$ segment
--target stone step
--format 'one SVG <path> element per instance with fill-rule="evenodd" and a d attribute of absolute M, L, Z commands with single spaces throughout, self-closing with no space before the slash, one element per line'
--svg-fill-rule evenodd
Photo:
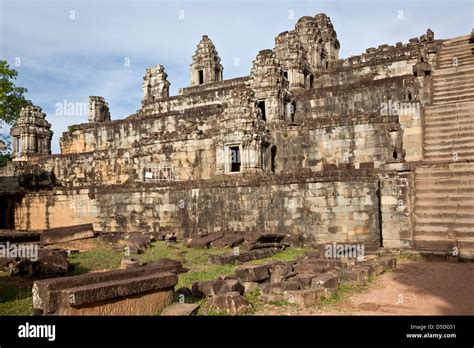
<path fill-rule="evenodd" d="M 454 97 L 458 97 L 469 96 L 474 94 L 474 86 L 463 86 L 453 87 L 449 87 L 439 88 L 435 90 L 433 90 L 433 99 L 445 99 L 449 98 L 451 99 Z"/>
<path fill-rule="evenodd" d="M 470 214 L 458 215 L 456 213 L 452 214 L 444 214 L 445 216 L 438 217 L 431 215 L 427 216 L 422 213 L 424 212 L 417 212 L 414 216 L 416 224 L 423 225 L 432 225 L 441 227 L 446 226 L 453 226 L 461 228 L 470 228 L 471 231 L 474 231 L 474 214 Z"/>
<path fill-rule="evenodd" d="M 464 46 L 449 48 L 445 48 L 441 49 L 438 55 L 438 57 L 442 57 L 444 58 L 452 56 L 473 54 L 472 53 L 472 45 L 462 45 Z"/>
<path fill-rule="evenodd" d="M 431 142 L 423 142 L 423 146 L 426 151 L 443 151 L 449 149 L 453 149 L 453 152 L 456 148 L 460 151 L 465 151 L 474 150 L 473 143 L 474 143 L 474 139 L 470 138 L 464 139 L 460 139 L 444 140 L 440 139 L 439 141 Z"/>
<path fill-rule="evenodd" d="M 466 41 L 467 42 L 470 40 L 471 36 L 469 33 L 468 35 L 464 35 L 452 38 L 447 39 L 443 41 L 443 46 L 446 45 L 455 45 Z"/>
<path fill-rule="evenodd" d="M 445 59 L 448 58 L 460 56 L 464 55 L 469 56 L 467 55 L 472 55 L 472 47 L 471 45 L 467 45 L 461 47 L 449 49 L 450 50 L 441 50 L 439 54 L 438 55 L 438 59 L 441 58 Z"/>
<path fill-rule="evenodd" d="M 452 249 L 456 244 L 455 240 L 450 240 L 446 238 L 435 238 L 431 237 L 429 238 L 425 238 L 417 237 L 415 231 L 414 240 L 414 248 L 417 250 L 441 251 L 445 251 L 449 254 L 452 250 Z"/>
<path fill-rule="evenodd" d="M 453 83 L 433 84 L 433 88 L 432 91 L 436 94 L 457 92 L 460 93 L 464 92 L 468 90 L 472 90 L 474 87 L 474 79 L 470 81 L 462 82 L 458 81 L 457 85 L 453 80 Z"/>
<path fill-rule="evenodd" d="M 474 54 L 473 56 L 470 52 L 465 54 L 442 57 L 438 57 L 438 68 L 436 69 L 442 69 L 451 67 L 455 67 L 456 61 L 453 59 L 456 58 L 457 60 L 457 66 L 470 64 L 474 59 Z"/>
<path fill-rule="evenodd" d="M 465 93 L 474 89 L 474 77 L 472 80 L 464 83 L 460 83 L 458 80 L 458 84 L 454 83 L 455 82 L 448 84 L 433 84 L 433 93 L 437 95 L 441 95 L 445 94 L 447 95 L 455 93 L 461 94 Z"/>
<path fill-rule="evenodd" d="M 434 153 L 432 154 L 425 154 L 424 158 L 426 162 L 427 161 L 438 162 L 443 162 L 452 161 L 453 157 L 452 154 L 442 154 Z M 470 152 L 468 153 L 458 153 L 458 160 L 461 161 L 473 161 L 474 159 L 474 152 Z"/>
<path fill-rule="evenodd" d="M 474 55 L 472 48 L 474 48 L 471 46 L 464 46 L 462 50 L 460 52 L 452 51 L 440 51 L 437 56 L 437 59 L 438 63 L 442 61 L 449 60 L 454 57 L 461 58 L 461 57 L 466 58 L 468 58 Z"/>
<path fill-rule="evenodd" d="M 445 98 L 433 96 L 433 102 L 434 104 L 441 103 L 457 103 L 461 101 L 474 101 L 474 93 L 469 93 L 471 94 L 467 94 L 456 97 L 449 97 Z"/>
<path fill-rule="evenodd" d="M 474 117 L 473 120 L 462 122 L 455 120 L 449 121 L 442 124 L 437 123 L 433 124 L 429 122 L 424 124 L 425 134 L 425 139 L 435 138 L 442 137 L 440 138 L 446 137 L 472 135 L 474 134 Z"/>
<path fill-rule="evenodd" d="M 424 143 L 425 147 L 434 148 L 443 148 L 447 146 L 454 146 L 459 145 L 463 146 L 474 145 L 474 133 L 464 132 L 466 133 L 461 133 L 453 134 L 453 133 L 443 136 L 435 134 L 430 137 L 428 133 L 424 138 Z"/>
<path fill-rule="evenodd" d="M 458 66 L 459 67 L 453 67 L 435 70 L 433 71 L 432 76 L 437 78 L 442 81 L 446 79 L 450 79 L 451 78 L 456 77 L 460 78 L 468 76 L 472 76 L 473 72 L 474 72 L 474 68 L 470 66 L 466 67 L 462 67 Z"/>
<path fill-rule="evenodd" d="M 448 117 L 440 118 L 442 117 L 435 118 L 425 116 L 425 120 L 424 125 L 425 132 L 434 131 L 437 129 L 446 129 L 456 127 L 455 130 L 467 128 L 468 129 L 472 128 L 472 125 L 474 121 L 474 115 L 470 116 L 456 116 Z"/>
<path fill-rule="evenodd" d="M 464 102 L 461 102 L 456 104 L 440 105 L 436 105 L 426 106 L 425 109 L 425 113 L 428 112 L 437 112 L 435 113 L 452 112 L 454 109 L 458 112 L 468 112 L 474 110 L 474 102 L 468 101 Z"/>
<path fill-rule="evenodd" d="M 425 123 L 433 121 L 433 122 L 446 121 L 458 119 L 462 121 L 469 120 L 474 118 L 474 110 L 471 111 L 467 110 L 457 110 L 454 108 L 451 110 L 437 110 L 437 111 L 433 109 L 425 110 L 424 115 L 424 119 Z"/>
<path fill-rule="evenodd" d="M 445 204 L 439 204 L 437 205 L 429 204 L 429 202 L 425 202 L 427 203 L 417 203 L 415 206 L 415 213 L 413 214 L 418 214 L 422 212 L 423 211 L 432 211 L 434 210 L 450 212 L 455 213 L 472 213 L 474 206 L 473 204 L 472 204 L 465 206 L 464 204 L 461 206 L 456 206 Z"/>
<path fill-rule="evenodd" d="M 450 78 L 446 80 L 442 80 L 434 79 L 432 83 L 434 89 L 444 88 L 458 85 L 461 86 L 468 86 L 472 84 L 472 76 L 468 75 L 464 75 L 463 77 L 459 78 L 452 77 L 454 78 Z"/>
<path fill-rule="evenodd" d="M 465 155 L 474 153 L 474 149 L 470 146 L 463 146 L 455 144 L 452 145 L 446 144 L 439 146 L 428 144 L 429 145 L 424 145 L 425 155 L 429 155 L 432 156 L 437 155 L 444 156 L 449 154 L 452 157 L 456 154 L 457 152 L 458 156 L 462 153 Z M 451 158 L 450 162 L 457 162 L 452 158 Z"/>
<path fill-rule="evenodd" d="M 414 216 L 417 220 L 418 218 L 427 219 L 436 219 L 440 218 L 449 219 L 453 219 L 453 216 L 455 216 L 455 220 L 461 221 L 466 220 L 466 222 L 474 222 L 474 214 L 467 210 L 462 210 L 458 211 L 454 209 L 450 211 L 440 211 L 436 209 L 431 209 L 424 207 L 418 207 L 420 211 L 415 213 Z"/>
<path fill-rule="evenodd" d="M 416 166 L 416 177 L 422 176 L 437 177 L 442 173 L 448 176 L 453 176 L 471 175 L 474 171 L 474 163 L 448 163 L 444 164 L 421 164 Z"/>

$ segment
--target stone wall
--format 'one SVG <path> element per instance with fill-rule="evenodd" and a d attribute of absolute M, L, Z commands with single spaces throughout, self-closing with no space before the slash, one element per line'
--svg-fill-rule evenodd
<path fill-rule="evenodd" d="M 28 193 L 22 200 L 21 207 L 16 213 L 17 228 L 39 229 L 83 223 L 94 223 L 94 229 L 106 232 L 126 231 L 133 232 L 174 232 L 181 237 L 193 234 L 224 230 L 228 231 L 284 233 L 290 236 L 289 240 L 297 244 L 313 244 L 333 241 L 379 243 L 380 235 L 378 216 L 378 178 L 373 172 L 357 171 L 351 174 L 335 171 L 331 175 L 311 174 L 271 176 L 262 177 L 250 176 L 238 182 L 227 180 L 212 180 L 177 183 L 162 186 L 146 184 L 133 187 L 122 185 L 75 190 L 59 189 Z"/>

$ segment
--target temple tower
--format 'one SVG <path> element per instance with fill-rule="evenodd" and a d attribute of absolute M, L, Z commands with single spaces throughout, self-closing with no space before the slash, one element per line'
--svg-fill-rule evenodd
<path fill-rule="evenodd" d="M 51 124 L 45 120 L 46 115 L 42 111 L 40 107 L 31 105 L 23 108 L 20 113 L 19 117 L 10 132 L 13 142 L 13 160 L 20 161 L 26 161 L 28 156 L 37 155 L 47 155 L 51 154 L 51 141 L 53 133 L 51 130 Z"/>
<path fill-rule="evenodd" d="M 198 45 L 195 53 L 192 57 L 193 61 L 191 65 L 191 86 L 199 85 L 212 82 L 222 81 L 223 77 L 223 67 L 220 62 L 221 60 L 214 45 L 207 35 L 204 35 L 202 39 Z"/>

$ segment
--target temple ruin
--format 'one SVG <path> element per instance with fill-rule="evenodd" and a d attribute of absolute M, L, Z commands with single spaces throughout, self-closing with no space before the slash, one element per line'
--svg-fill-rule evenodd
<path fill-rule="evenodd" d="M 256 56 L 249 75 L 225 80 L 218 51 L 208 36 L 203 36 L 190 63 L 190 87 L 181 88 L 178 95 L 170 96 L 165 66 L 157 65 L 146 70 L 143 85 L 144 97 L 139 111 L 123 119 L 112 120 L 107 102 L 100 96 L 89 97 L 89 123 L 70 126 L 60 139 L 61 154 L 51 154 L 51 129 L 40 107 L 25 107 L 12 130 L 14 160 L 1 170 L 0 187 L 0 229 L 41 230 L 89 223 L 99 233 L 126 232 L 171 233 L 181 238 L 223 231 L 251 234 L 262 232 L 284 234 L 292 245 L 319 245 L 327 243 L 357 243 L 372 247 L 405 248 L 428 252 L 457 253 L 466 258 L 474 257 L 474 34 L 444 40 L 436 38 L 430 29 L 405 43 L 383 44 L 356 56 L 339 59 L 340 42 L 329 17 L 324 14 L 299 18 L 294 29 L 277 35 L 274 48 L 261 50 Z"/>

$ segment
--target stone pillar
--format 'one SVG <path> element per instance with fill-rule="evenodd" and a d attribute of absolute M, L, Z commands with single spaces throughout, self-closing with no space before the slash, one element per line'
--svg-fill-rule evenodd
<path fill-rule="evenodd" d="M 144 103 L 151 102 L 169 97 L 169 91 L 170 83 L 167 79 L 168 76 L 164 70 L 164 67 L 161 65 L 156 65 L 156 66 L 148 68 L 144 77 L 143 89 L 144 93 Z"/>

